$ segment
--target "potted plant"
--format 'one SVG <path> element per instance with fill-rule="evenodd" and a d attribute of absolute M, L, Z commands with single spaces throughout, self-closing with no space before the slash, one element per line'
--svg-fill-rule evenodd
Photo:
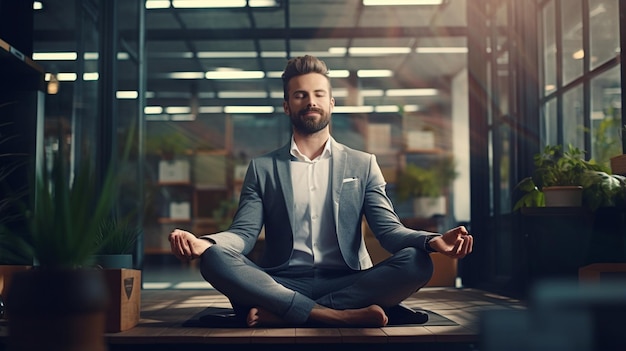
<path fill-rule="evenodd" d="M 96 266 L 107 269 L 129 268 L 133 268 L 133 260 L 132 253 L 140 234 L 140 229 L 136 226 L 131 224 L 129 219 L 119 219 L 114 216 L 108 216 L 101 224 L 97 232 L 95 244 L 97 251 L 94 258 Z"/>
<path fill-rule="evenodd" d="M 16 208 L 16 204 L 22 197 L 26 195 L 21 189 L 17 190 L 13 188 L 9 180 L 9 176 L 23 165 L 23 156 L 12 152 L 10 144 L 12 140 L 10 129 L 10 123 L 0 123 L 0 187 L 3 195 L 0 199 L 0 319 L 5 318 L 4 307 L 4 301 L 12 280 L 13 275 L 17 272 L 29 269 L 31 268 L 33 260 L 28 249 L 22 242 L 14 240 L 8 233 L 10 229 L 20 225 L 22 218 Z M 0 110 L 8 104 L 0 104 Z"/>
<path fill-rule="evenodd" d="M 120 332 L 136 326 L 139 320 L 140 314 L 141 271 L 133 268 L 133 250 L 141 232 L 139 227 L 131 223 L 130 218 L 118 219 L 114 216 L 108 216 L 101 224 L 97 232 L 95 245 L 97 249 L 94 259 L 94 264 L 104 272 L 110 303 L 106 313 L 106 319 L 105 332 Z"/>
<path fill-rule="evenodd" d="M 16 350 L 44 349 L 63 350 L 106 350 L 104 338 L 106 309 L 109 300 L 103 272 L 92 267 L 93 258 L 98 249 L 95 243 L 101 223 L 112 213 L 116 197 L 116 178 L 111 168 L 104 176 L 101 184 L 96 183 L 97 176 L 87 162 L 81 162 L 70 183 L 67 158 L 62 145 L 57 154 L 53 157 L 51 171 L 36 174 L 35 183 L 30 192 L 31 198 L 22 208 L 28 226 L 22 231 L 13 231 L 4 234 L 25 245 L 32 254 L 36 262 L 33 269 L 15 274 L 5 303 L 9 316 L 9 348 Z M 33 330 L 38 334 L 33 337 Z"/>
<path fill-rule="evenodd" d="M 188 147 L 189 140 L 187 140 L 182 132 L 176 131 L 174 132 L 162 132 L 158 133 L 156 132 L 146 138 L 145 146 L 146 146 L 146 154 L 157 155 L 165 159 L 172 159 L 177 155 L 184 154 Z"/>
<path fill-rule="evenodd" d="M 514 210 L 526 207 L 559 206 L 564 207 L 582 207 L 584 199 L 593 200 L 589 197 L 583 197 L 584 194 L 594 195 L 593 204 L 609 200 L 598 198 L 599 194 L 588 191 L 584 192 L 583 185 L 590 187 L 601 180 L 602 175 L 609 175 L 610 171 L 603 166 L 584 159 L 584 151 L 569 144 L 568 150 L 563 151 L 561 145 L 547 145 L 542 152 L 535 155 L 534 160 L 535 170 L 533 175 L 525 178 L 517 184 L 515 189 L 521 190 L 525 194 L 515 203 Z"/>
<path fill-rule="evenodd" d="M 608 258 L 607 252 L 614 250 L 604 245 L 609 242 L 623 252 L 624 245 L 618 242 L 624 239 L 622 219 L 615 215 L 615 210 L 623 207 L 626 190 L 626 183 L 624 177 L 612 174 L 604 166 L 585 160 L 583 151 L 570 145 L 565 152 L 560 145 L 550 145 L 534 156 L 535 171 L 533 175 L 522 180 L 515 188 L 524 192 L 514 207 L 514 211 L 519 209 L 522 215 L 519 227 L 526 242 L 524 247 L 527 251 L 527 265 L 520 268 L 527 272 L 530 283 L 545 278 L 565 277 L 570 278 L 576 277 L 579 268 L 601 257 Z M 578 194 L 577 203 L 568 203 L 561 201 L 553 201 L 549 198 L 553 193 L 555 188 L 560 189 L 576 188 Z M 593 252 L 602 252 L 598 256 Z M 614 256 L 620 256 L 619 251 Z"/>
<path fill-rule="evenodd" d="M 456 166 L 454 160 L 451 156 L 439 158 L 430 168 L 422 167 L 412 164 L 407 165 L 405 169 L 398 175 L 396 186 L 397 195 L 400 201 L 406 201 L 413 198 L 414 214 L 418 217 L 423 217 L 427 218 L 434 215 L 446 213 L 446 202 L 444 194 L 446 189 L 451 185 L 453 181 L 458 175 L 455 169 Z"/>

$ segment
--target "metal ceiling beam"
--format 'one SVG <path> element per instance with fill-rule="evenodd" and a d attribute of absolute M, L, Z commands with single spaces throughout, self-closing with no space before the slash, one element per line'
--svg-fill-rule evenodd
<path fill-rule="evenodd" d="M 276 39 L 280 40 L 287 37 L 291 39 L 322 39 L 345 38 L 393 38 L 408 37 L 412 38 L 427 37 L 467 37 L 468 29 L 464 26 L 431 27 L 427 26 L 416 26 L 414 27 L 371 27 L 349 28 L 277 28 L 237 29 L 188 29 L 184 30 L 176 29 L 154 29 L 146 31 L 146 40 L 151 41 L 211 40 L 231 40 Z M 70 30 L 36 30 L 34 34 L 34 40 L 42 42 L 47 41 L 73 41 L 75 33 Z M 129 33 L 121 32 L 122 36 L 129 37 Z"/>

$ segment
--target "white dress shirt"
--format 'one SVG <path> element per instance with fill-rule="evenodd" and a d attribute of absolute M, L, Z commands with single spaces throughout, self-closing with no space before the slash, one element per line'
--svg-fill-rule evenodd
<path fill-rule="evenodd" d="M 294 158 L 290 164 L 294 198 L 294 216 L 292 226 L 294 233 L 294 250 L 290 262 L 290 266 L 304 266 L 330 269 L 346 267 L 339 249 L 332 212 L 331 193 L 331 159 L 332 155 L 330 146 L 331 138 L 327 141 L 321 155 L 312 160 L 301 153 L 292 137 L 291 146 L 291 153 Z"/>

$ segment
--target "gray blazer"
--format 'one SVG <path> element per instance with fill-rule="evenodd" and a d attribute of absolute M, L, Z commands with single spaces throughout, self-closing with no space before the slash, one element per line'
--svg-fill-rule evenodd
<path fill-rule="evenodd" d="M 361 229 L 361 222 L 364 214 L 371 229 L 383 248 L 392 253 L 406 247 L 424 248 L 426 237 L 435 233 L 409 229 L 402 225 L 385 190 L 386 183 L 374 155 L 352 149 L 331 139 L 331 158 L 333 216 L 340 250 L 347 266 L 355 271 L 372 267 L 372 262 L 365 246 Z M 244 254 L 249 253 L 254 246 L 263 226 L 265 226 L 265 251 L 259 264 L 269 271 L 287 267 L 293 249 L 294 231 L 298 229 L 298 224 L 293 222 L 293 192 L 290 171 L 290 144 L 250 161 L 243 185 L 239 205 L 231 226 L 227 231 L 203 236 L 211 239 L 219 245 L 224 245 Z"/>

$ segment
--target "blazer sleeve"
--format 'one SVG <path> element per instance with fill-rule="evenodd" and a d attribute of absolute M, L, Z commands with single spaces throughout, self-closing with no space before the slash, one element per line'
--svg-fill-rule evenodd
<path fill-rule="evenodd" d="M 425 241 L 429 239 L 431 235 L 439 235 L 441 234 L 426 231 L 410 229 L 406 227 L 402 224 L 393 207 L 393 205 L 386 193 L 386 184 L 381 169 L 377 163 L 375 155 L 370 155 L 369 164 L 369 173 L 366 179 L 364 204 L 363 205 L 363 210 L 369 226 L 382 247 L 391 253 L 394 253 L 404 248 L 408 247 L 425 248 Z"/>
<path fill-rule="evenodd" d="M 228 230 L 213 234 L 202 236 L 205 238 L 212 240 L 219 245 L 228 247 L 244 254 L 249 253 L 253 248 L 261 231 L 263 224 L 263 205 L 260 193 L 259 181 L 257 178 L 257 172 L 255 172 L 255 163 L 253 159 L 248 167 L 242 188 L 238 208 L 235 214 L 231 225 Z"/>

